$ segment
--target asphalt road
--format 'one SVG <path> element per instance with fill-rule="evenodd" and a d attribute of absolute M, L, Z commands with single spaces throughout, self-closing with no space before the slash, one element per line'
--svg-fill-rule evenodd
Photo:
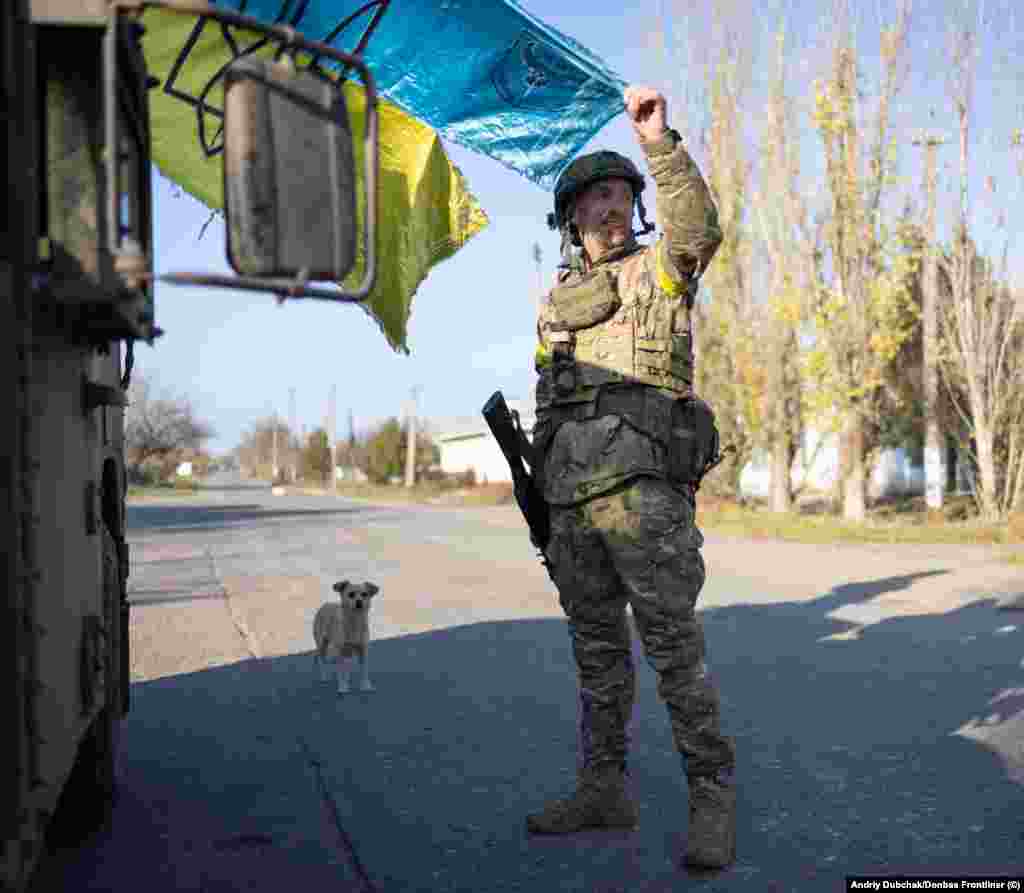
<path fill-rule="evenodd" d="M 377 506 L 324 496 L 280 495 L 224 477 L 198 498 L 131 505 L 132 709 L 124 723 L 121 793 L 110 825 L 77 849 L 54 852 L 37 878 L 36 890 L 173 891 L 496 891 L 843 890 L 846 874 L 1024 875 L 1024 612 L 999 610 L 997 600 L 1024 590 L 1019 573 L 982 547 L 820 547 L 707 538 L 709 578 L 700 602 L 711 668 L 721 688 L 724 727 L 738 741 L 739 861 L 728 871 L 695 877 L 680 866 L 686 831 L 686 783 L 651 672 L 637 650 L 638 688 L 629 765 L 642 819 L 636 832 L 594 832 L 562 838 L 529 838 L 524 815 L 573 785 L 576 755 L 575 679 L 567 632 L 552 588 L 513 509 Z M 377 691 L 339 696 L 313 672 L 312 616 L 339 579 L 377 582 L 370 669 Z"/>

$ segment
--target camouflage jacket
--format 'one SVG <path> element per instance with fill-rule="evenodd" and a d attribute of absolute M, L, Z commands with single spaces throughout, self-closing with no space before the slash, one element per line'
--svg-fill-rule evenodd
<path fill-rule="evenodd" d="M 553 505 L 569 506 L 590 499 L 635 476 L 649 475 L 674 481 L 681 478 L 673 428 L 678 425 L 679 401 L 691 394 L 693 362 L 691 312 L 699 277 L 712 258 L 721 240 L 717 212 L 705 181 L 674 130 L 658 141 L 643 146 L 657 191 L 658 220 L 663 234 L 649 247 L 635 243 L 599 256 L 588 271 L 561 271 L 558 282 L 542 303 L 538 319 L 535 455 L 546 500 Z"/>

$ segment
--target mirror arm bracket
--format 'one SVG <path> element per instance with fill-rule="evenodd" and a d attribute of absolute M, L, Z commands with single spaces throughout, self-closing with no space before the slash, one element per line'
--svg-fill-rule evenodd
<path fill-rule="evenodd" d="M 372 74 L 359 56 L 341 52 L 321 42 L 305 38 L 294 27 L 285 25 L 267 25 L 252 17 L 211 6 L 204 0 L 111 0 L 105 75 L 108 83 L 116 83 L 116 54 L 114 50 L 119 16 L 122 12 L 138 14 L 148 8 L 212 18 L 222 23 L 263 33 L 276 39 L 291 51 L 305 50 L 331 58 L 343 65 L 357 70 L 366 93 L 366 119 L 364 139 L 364 179 L 366 195 L 363 235 L 365 266 L 363 280 L 355 291 L 350 292 L 309 285 L 303 270 L 295 279 L 196 273 L 142 274 L 142 278 L 154 279 L 171 284 L 208 286 L 274 292 L 280 304 L 288 298 L 308 297 L 339 302 L 364 302 L 369 296 L 376 279 L 376 239 L 378 152 L 378 98 Z M 113 175 L 113 182 L 107 182 L 112 211 L 117 200 L 115 190 L 110 188 L 117 180 L 117 167 L 112 161 L 111 140 L 116 140 L 116 116 L 108 111 L 114 104 L 107 102 L 106 134 L 108 141 L 108 172 Z M 111 254 L 121 254 L 120 236 L 115 224 L 110 231 Z"/>

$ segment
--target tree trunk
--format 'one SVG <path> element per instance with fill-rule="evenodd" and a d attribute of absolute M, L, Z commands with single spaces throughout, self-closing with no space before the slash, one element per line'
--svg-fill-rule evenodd
<path fill-rule="evenodd" d="M 924 462 L 926 506 L 931 510 L 942 510 L 945 476 L 942 433 L 938 422 L 938 375 L 937 356 L 938 334 L 938 268 L 935 255 L 936 149 L 941 143 L 940 139 L 933 137 L 924 141 L 927 146 L 926 171 L 926 185 L 927 205 L 925 258 L 922 277 L 923 373 L 923 403 L 925 426 Z"/>
<path fill-rule="evenodd" d="M 772 512 L 784 513 L 791 511 L 791 464 L 788 458 L 790 451 L 790 424 L 787 418 L 786 381 L 785 369 L 786 325 L 780 320 L 774 320 L 769 330 L 771 340 L 768 358 L 767 429 L 770 439 L 768 446 L 770 457 L 770 474 L 769 507 Z M 779 293 L 783 287 L 781 276 L 782 264 L 781 259 L 776 262 L 776 274 L 772 286 L 772 294 Z"/>
<path fill-rule="evenodd" d="M 859 415 L 855 413 L 848 418 L 845 434 L 846 458 L 843 481 L 843 516 L 845 520 L 862 521 L 866 519 L 867 512 L 866 499 L 866 488 L 867 480 L 864 450 L 864 439 L 863 422 Z"/>
<path fill-rule="evenodd" d="M 994 436 L 993 431 L 986 421 L 975 420 L 975 435 L 978 469 L 977 495 L 981 514 L 986 521 L 997 522 L 1001 517 L 997 488 L 997 478 L 994 457 Z"/>
<path fill-rule="evenodd" d="M 848 435 L 844 429 L 837 433 L 837 456 L 836 475 L 829 494 L 830 509 L 831 513 L 840 513 L 842 509 L 844 482 L 848 473 L 847 446 Z"/>
<path fill-rule="evenodd" d="M 778 513 L 786 513 L 792 510 L 792 499 L 790 451 L 789 436 L 777 430 L 773 439 L 771 450 L 771 472 L 770 511 Z M 783 404 L 785 400 L 779 399 L 779 405 Z"/>

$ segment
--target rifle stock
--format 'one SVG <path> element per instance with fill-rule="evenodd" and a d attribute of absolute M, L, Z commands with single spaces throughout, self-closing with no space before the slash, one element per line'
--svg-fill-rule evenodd
<path fill-rule="evenodd" d="M 550 519 L 549 510 L 533 476 L 525 469 L 522 448 L 521 432 L 508 407 L 500 389 L 490 397 L 482 409 L 482 413 L 511 470 L 515 498 L 527 522 L 533 544 L 543 553 L 550 539 Z"/>

